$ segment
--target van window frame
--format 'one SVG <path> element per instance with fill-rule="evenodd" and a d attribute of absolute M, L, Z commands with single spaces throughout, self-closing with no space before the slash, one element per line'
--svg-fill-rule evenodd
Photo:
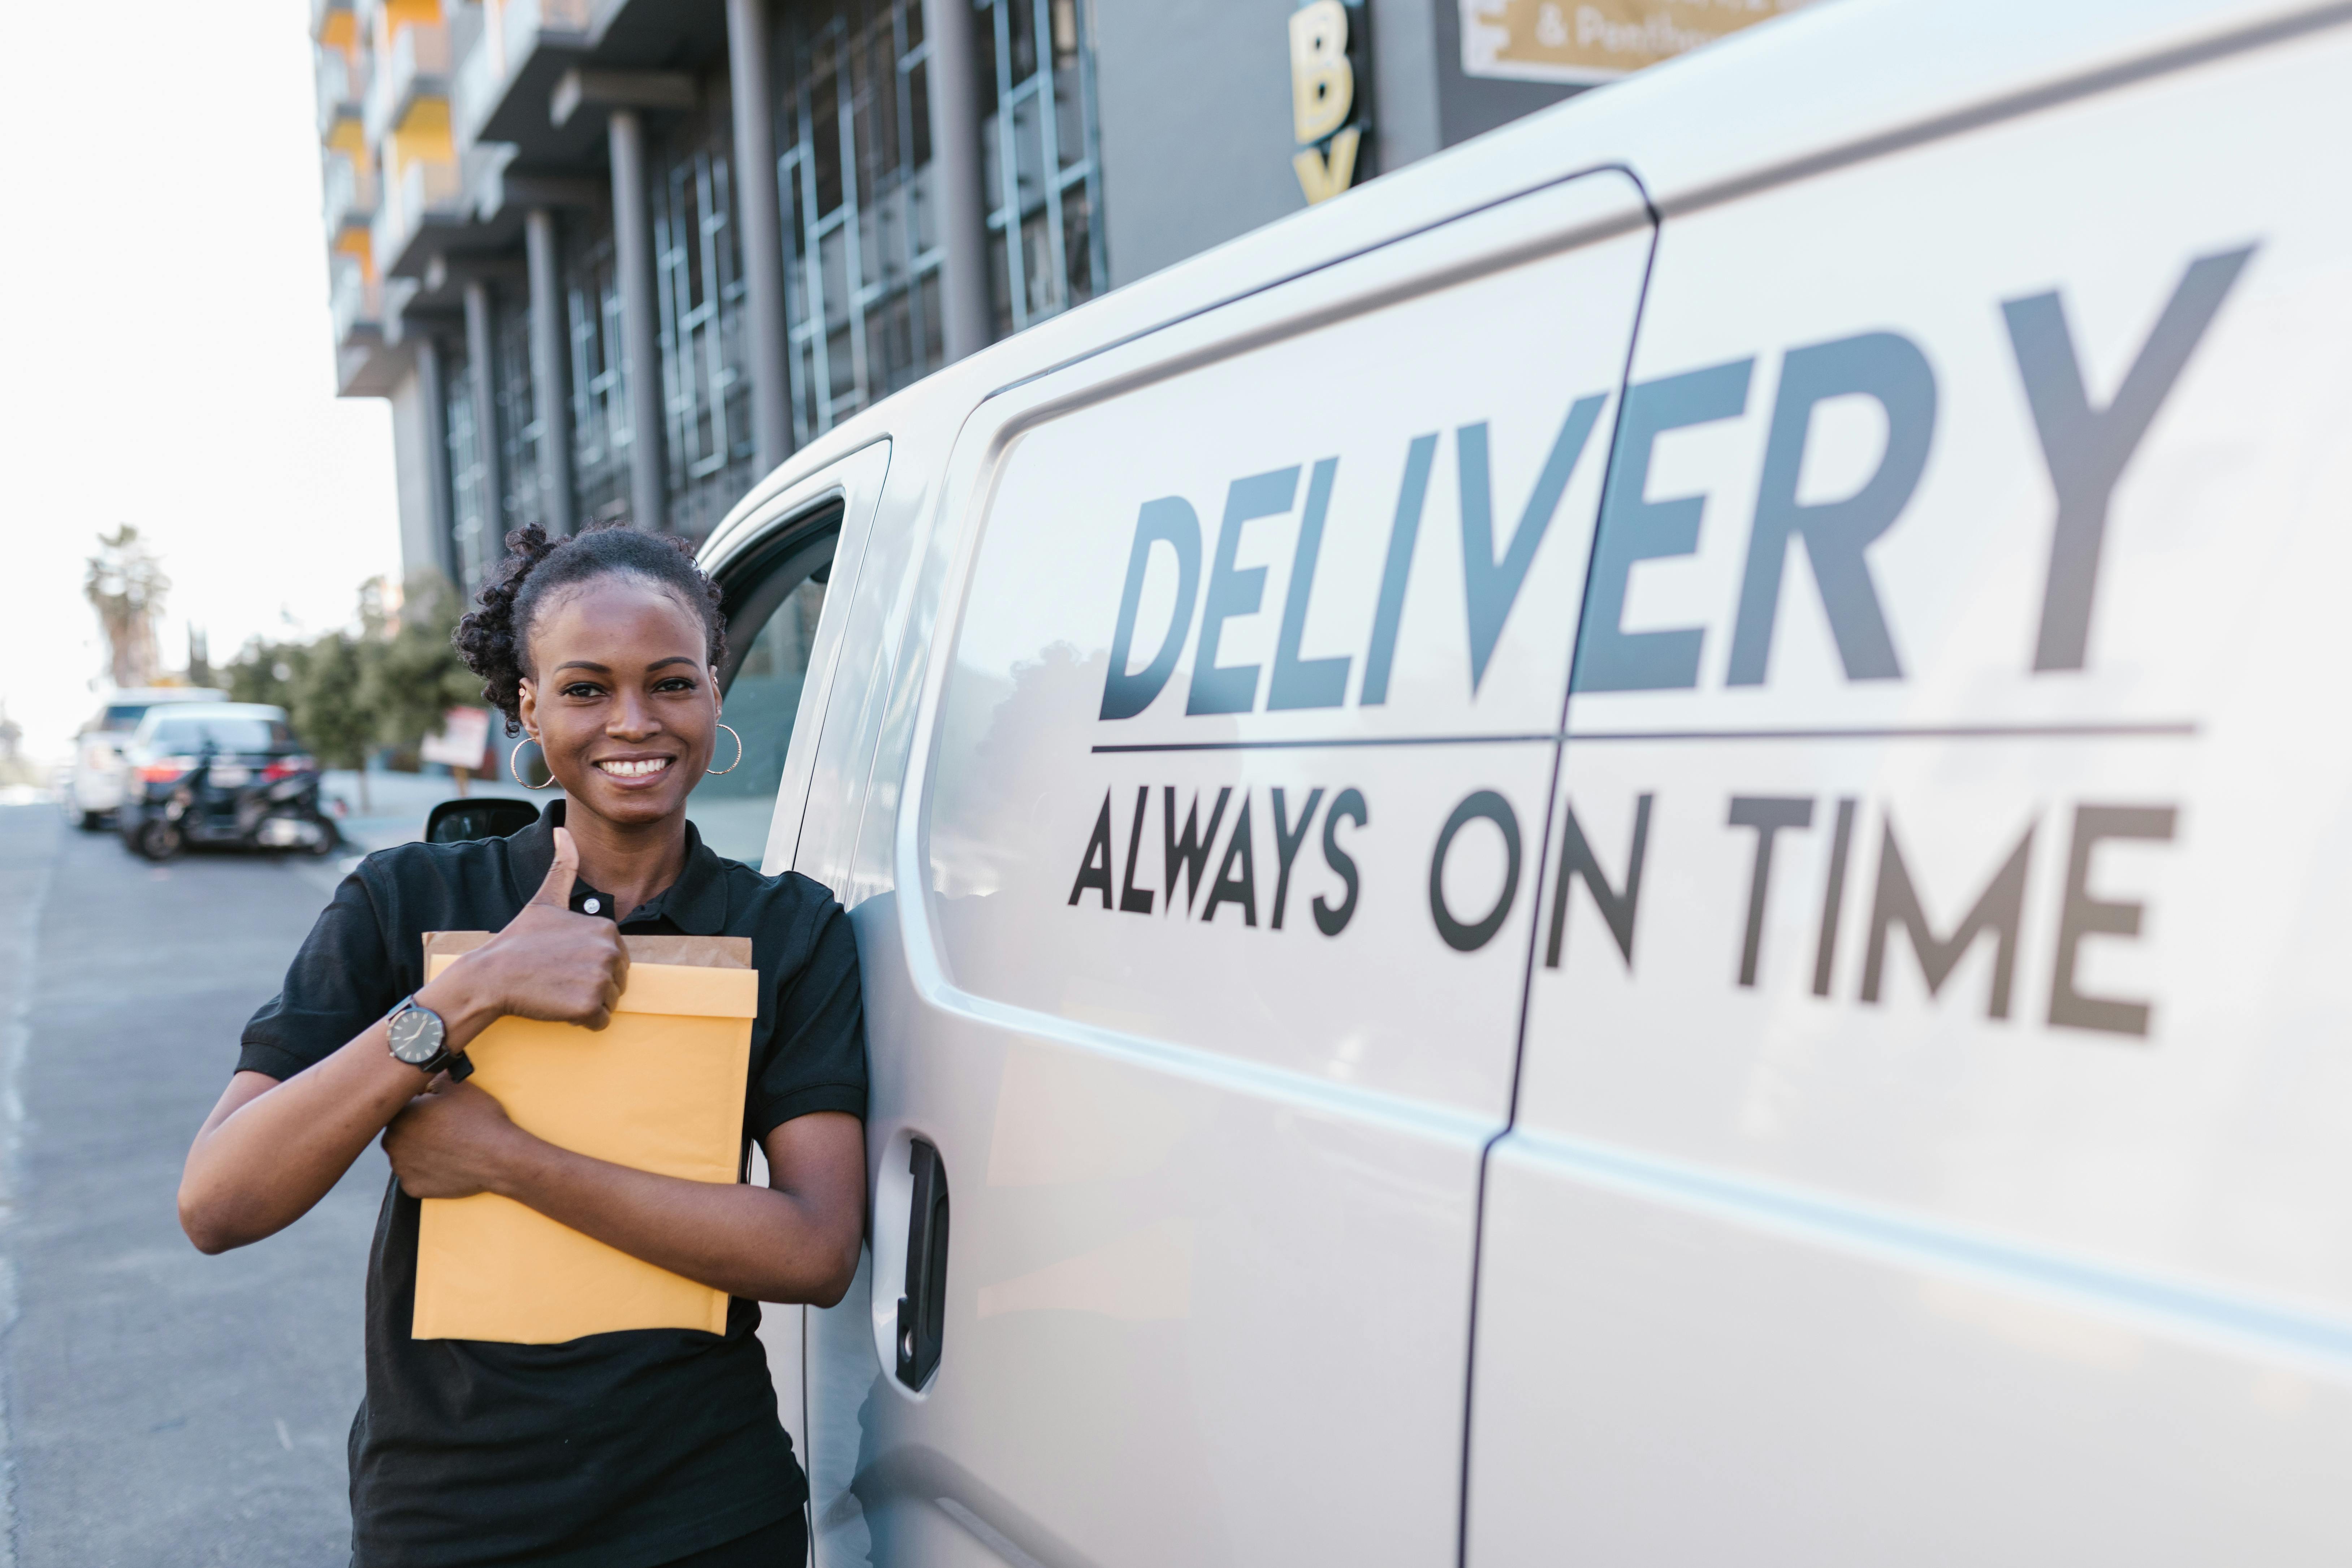
<path fill-rule="evenodd" d="M 751 627 L 740 649 L 731 647 L 717 679 L 722 700 L 765 621 L 783 596 L 814 573 L 795 568 L 807 552 L 830 549 L 824 563 L 826 598 L 776 794 L 761 869 L 793 868 L 820 744 L 824 735 L 851 608 L 864 564 L 867 539 L 888 475 L 894 443 L 888 433 L 879 433 L 790 483 L 774 485 L 782 469 L 763 483 L 759 500 L 746 503 L 740 520 L 722 523 L 703 548 L 700 563 L 720 588 L 722 608 L 731 627 Z M 787 790 L 793 790 L 789 831 L 780 835 Z"/>
<path fill-rule="evenodd" d="M 788 508 L 748 545 L 712 568 L 709 574 L 719 589 L 721 611 L 730 636 L 715 679 L 722 705 L 768 622 L 789 596 L 813 579 L 825 585 L 830 602 L 832 568 L 837 558 L 849 499 L 843 486 L 834 484 Z M 804 699 L 793 711 L 782 765 L 769 801 L 761 859 L 773 838 L 783 790 L 792 774 L 790 757 L 804 726 L 821 730 L 824 696 L 812 712 L 808 708 Z M 814 660 L 803 674 L 805 684 L 831 678 Z"/>
<path fill-rule="evenodd" d="M 731 637 L 717 679 L 721 696 L 730 688 L 759 632 L 787 595 L 813 577 L 831 589 L 831 567 L 838 552 L 846 500 L 837 489 L 814 501 L 714 574 L 722 595 L 721 608 L 730 633 L 744 627 L 753 628 L 751 638 Z"/>

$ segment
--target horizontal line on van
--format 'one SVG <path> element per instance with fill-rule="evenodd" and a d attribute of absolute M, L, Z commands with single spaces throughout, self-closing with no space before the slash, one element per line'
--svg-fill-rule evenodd
<path fill-rule="evenodd" d="M 1372 747 L 1419 747 L 1454 745 L 1556 742 L 1561 737 L 1555 731 L 1539 731 L 1528 733 L 1405 736 L 1360 736 L 1210 742 L 1186 742 L 1097 744 L 1089 749 L 1098 754 L 1200 752 L 1347 749 Z"/>
<path fill-rule="evenodd" d="M 2195 738 L 2200 727 L 2194 721 L 1919 726 L 1895 725 L 1795 729 L 1727 729 L 1621 731 L 1570 731 L 1562 739 L 1576 742 L 1720 741 L 1830 741 L 1918 739 L 1942 740 L 2154 738 Z"/>
<path fill-rule="evenodd" d="M 1706 1216 L 1750 1231 L 1768 1232 L 1891 1265 L 2020 1293 L 2239 1353 L 2252 1352 L 2320 1366 L 2339 1378 L 2352 1373 L 2352 1320 L 2220 1285 L 2165 1276 L 1922 1214 L 1729 1169 L 1699 1164 L 1585 1138 L 1518 1127 L 1498 1145 L 1506 1159 L 1516 1156 L 1549 1174 Z"/>
<path fill-rule="evenodd" d="M 1096 744 L 1089 749 L 1095 754 L 1414 747 L 1569 742 L 1583 743 L 1714 741 L 1821 742 L 1920 739 L 1925 740 L 2084 739 L 2126 738 L 2194 739 L 2200 728 L 2194 721 L 2137 723 L 2067 723 L 1932 726 L 1864 726 L 1811 729 L 1723 729 L 1549 731 L 1495 734 L 1333 737 Z"/>

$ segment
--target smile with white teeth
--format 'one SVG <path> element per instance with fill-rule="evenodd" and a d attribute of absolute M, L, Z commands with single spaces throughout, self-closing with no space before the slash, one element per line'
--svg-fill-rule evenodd
<path fill-rule="evenodd" d="M 600 761 L 594 765 L 611 776 L 618 778 L 642 778 L 662 772 L 670 765 L 672 759 L 665 757 L 619 761 Z"/>

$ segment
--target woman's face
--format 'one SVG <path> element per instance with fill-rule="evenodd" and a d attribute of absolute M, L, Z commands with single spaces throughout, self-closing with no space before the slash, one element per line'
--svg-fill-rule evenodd
<path fill-rule="evenodd" d="M 550 770 L 575 805 L 617 824 L 640 825 L 677 815 L 710 763 L 720 709 L 702 620 L 672 593 L 635 577 L 615 574 L 596 578 L 542 601 L 529 634 L 530 666 L 536 673 L 520 683 L 520 717 L 544 752 Z"/>

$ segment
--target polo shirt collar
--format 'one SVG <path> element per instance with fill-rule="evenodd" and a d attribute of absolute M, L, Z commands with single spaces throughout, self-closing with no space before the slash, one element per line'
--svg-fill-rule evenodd
<path fill-rule="evenodd" d="M 631 923 L 664 917 L 685 935 L 724 935 L 729 910 L 726 880 L 719 858 L 704 844 L 693 822 L 686 824 L 685 858 L 677 881 L 631 914 Z M 560 797 L 549 803 L 538 821 L 509 837 L 509 877 L 517 905 L 528 900 L 544 880 L 554 861 L 553 829 L 565 824 L 566 799 Z M 574 909 L 585 894 L 575 889 Z"/>

